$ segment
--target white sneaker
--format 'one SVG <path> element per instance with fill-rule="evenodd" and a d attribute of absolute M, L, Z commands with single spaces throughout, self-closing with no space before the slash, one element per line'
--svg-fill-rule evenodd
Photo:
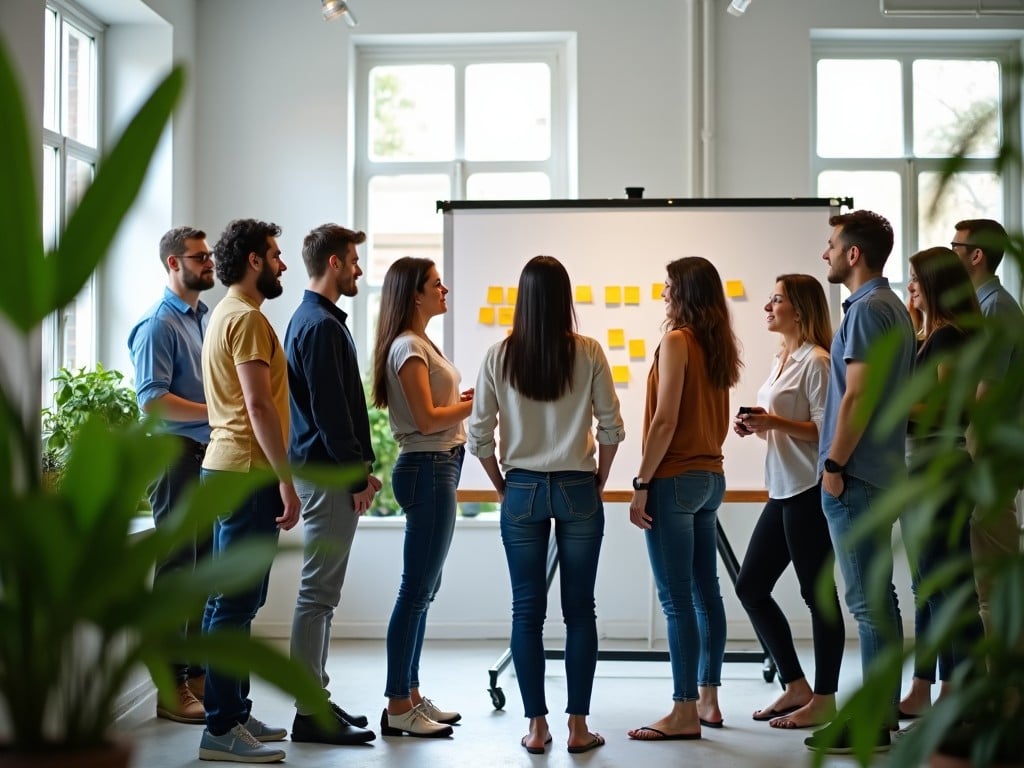
<path fill-rule="evenodd" d="M 215 736 L 205 729 L 203 733 L 199 750 L 199 759 L 203 760 L 248 763 L 270 763 L 283 761 L 287 755 L 283 750 L 267 747 L 259 741 L 242 725 L 236 724 L 231 730 L 220 736 Z"/>
<path fill-rule="evenodd" d="M 444 711 L 437 707 L 429 698 L 423 697 L 421 705 L 426 715 L 431 719 L 437 722 L 445 724 L 453 724 L 461 720 L 461 714 L 454 711 Z"/>
<path fill-rule="evenodd" d="M 270 726 L 256 718 L 250 714 L 250 715 L 244 726 L 252 735 L 255 739 L 261 742 L 272 742 L 285 740 L 287 736 L 287 729 L 282 727 L 276 727 Z"/>
<path fill-rule="evenodd" d="M 406 735 L 425 738 L 440 738 L 452 735 L 452 729 L 450 725 L 439 723 L 425 715 L 422 703 L 405 713 L 397 715 L 391 715 L 384 708 L 381 718 L 381 733 L 385 736 L 399 736 Z"/>

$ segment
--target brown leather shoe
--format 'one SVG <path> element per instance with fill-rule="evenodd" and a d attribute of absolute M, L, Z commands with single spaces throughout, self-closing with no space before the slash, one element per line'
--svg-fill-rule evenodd
<path fill-rule="evenodd" d="M 187 684 L 193 695 L 201 702 L 204 700 L 205 682 L 206 677 L 205 673 L 188 679 Z"/>
<path fill-rule="evenodd" d="M 191 691 L 188 684 L 183 682 L 177 686 L 176 692 L 178 699 L 177 707 L 166 707 L 158 701 L 157 708 L 157 716 L 163 718 L 182 723 L 193 724 L 205 724 L 205 713 L 204 706 Z"/>

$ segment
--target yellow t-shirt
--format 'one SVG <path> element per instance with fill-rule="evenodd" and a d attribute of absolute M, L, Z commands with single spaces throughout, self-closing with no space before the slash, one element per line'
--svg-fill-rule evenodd
<path fill-rule="evenodd" d="M 255 436 L 246 406 L 236 367 L 246 362 L 261 361 L 269 366 L 272 398 L 280 420 L 284 445 L 288 442 L 289 419 L 286 357 L 276 333 L 264 314 L 246 296 L 230 288 L 227 294 L 211 312 L 202 350 L 203 381 L 211 431 L 210 441 L 203 463 L 204 468 L 213 470 L 246 472 L 269 464 Z"/>

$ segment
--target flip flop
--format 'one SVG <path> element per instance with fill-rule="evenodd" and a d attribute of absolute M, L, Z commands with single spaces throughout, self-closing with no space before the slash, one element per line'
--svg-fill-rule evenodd
<path fill-rule="evenodd" d="M 724 724 L 724 720 L 712 721 L 701 718 L 700 717 L 699 721 L 701 725 L 709 728 L 718 729 L 723 728 Z"/>
<path fill-rule="evenodd" d="M 600 734 L 592 733 L 592 740 L 586 744 L 578 746 L 568 746 L 567 748 L 569 753 L 574 754 L 581 754 L 604 745 L 605 744 L 605 740 Z"/>
<path fill-rule="evenodd" d="M 793 723 L 793 721 L 785 717 L 780 717 L 769 722 L 769 726 L 773 728 L 785 730 L 812 728 L 824 726 L 828 721 L 816 722 L 800 725 Z"/>
<path fill-rule="evenodd" d="M 657 735 L 651 738 L 639 738 L 630 733 L 629 738 L 640 741 L 682 740 L 700 740 L 702 736 L 698 733 L 687 734 L 683 733 L 675 734 L 668 734 L 660 730 L 650 726 L 644 726 L 636 729 L 632 733 L 646 731 Z"/>
<path fill-rule="evenodd" d="M 527 742 L 528 735 L 524 735 L 521 740 L 521 744 L 528 753 L 533 754 L 544 754 L 546 750 L 547 745 L 552 742 L 552 736 L 549 734 L 545 741 L 543 746 L 539 747 L 533 746 L 527 746 L 526 740 Z"/>
<path fill-rule="evenodd" d="M 760 722 L 767 721 L 793 713 L 805 705 L 794 705 L 789 707 L 785 707 L 781 709 L 760 710 L 752 715 L 752 720 Z"/>

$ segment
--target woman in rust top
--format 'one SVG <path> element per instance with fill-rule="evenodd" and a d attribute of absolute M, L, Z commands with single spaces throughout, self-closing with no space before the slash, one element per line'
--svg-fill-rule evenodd
<path fill-rule="evenodd" d="M 701 726 L 720 727 L 723 721 L 717 698 L 726 638 L 725 616 L 717 575 L 717 511 L 725 494 L 722 446 L 730 425 L 729 390 L 737 383 L 741 364 L 720 277 L 713 264 L 701 257 L 686 257 L 668 264 L 663 295 L 666 305 L 666 331 L 656 351 L 648 378 L 643 435 L 643 457 L 636 477 L 630 511 L 631 523 L 644 530 L 652 569 L 666 620 L 673 682 L 673 707 L 667 715 L 647 726 L 629 731 L 630 738 L 645 740 L 700 739 Z"/>

